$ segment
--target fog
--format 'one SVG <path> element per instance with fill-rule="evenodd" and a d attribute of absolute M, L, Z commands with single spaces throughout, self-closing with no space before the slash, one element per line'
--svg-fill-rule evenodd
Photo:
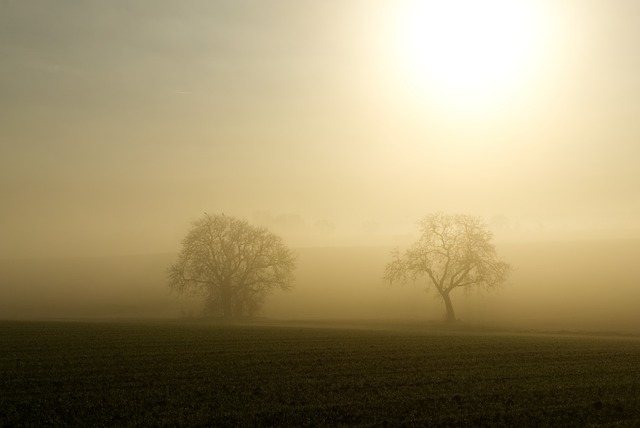
<path fill-rule="evenodd" d="M 639 333 L 640 325 L 637 304 L 640 294 L 640 274 L 634 267 L 640 255 L 640 240 L 600 240 L 596 241 L 516 243 L 498 245 L 498 251 L 516 268 L 508 282 L 495 292 L 453 292 L 452 299 L 459 318 L 464 325 L 496 328 Z M 161 318 L 180 319 L 202 317 L 202 298 L 185 296 L 170 292 L 166 284 L 166 268 L 176 260 L 172 253 L 140 256 L 3 260 L 0 266 L 0 312 L 3 318 L 16 319 L 122 319 Z M 294 288 L 289 291 L 275 291 L 268 299 L 259 316 L 269 320 L 345 321 L 441 323 L 444 319 L 445 310 L 441 299 L 434 290 L 425 293 L 426 281 L 403 285 L 383 283 L 382 275 L 391 247 L 317 247 L 297 249 L 299 265 Z"/>
<path fill-rule="evenodd" d="M 510 280 L 495 292 L 473 291 L 467 294 L 462 290 L 453 291 L 452 297 L 457 314 L 463 322 L 473 325 L 553 329 L 630 330 L 640 331 L 640 319 L 636 306 L 640 293 L 640 274 L 632 267 L 640 255 L 640 240 L 627 241 L 607 241 L 524 243 L 499 245 L 498 250 L 515 268 Z M 339 248 L 301 251 L 299 282 L 294 292 L 275 295 L 266 306 L 268 313 L 280 317 L 302 318 L 367 319 L 433 321 L 443 321 L 446 312 L 440 296 L 432 288 L 428 293 L 426 280 L 407 285 L 382 283 L 381 277 L 384 266 L 389 260 L 389 248 Z"/>
<path fill-rule="evenodd" d="M 640 287 L 634 263 L 640 252 L 640 175 L 637 171 L 640 99 L 640 4 L 634 0 L 521 2 L 526 9 L 512 10 L 505 6 L 450 33 L 435 34 L 437 50 L 420 28 L 433 17 L 410 1 L 223 1 L 51 2 L 32 0 L 0 3 L 0 318 L 87 317 L 179 317 L 199 313 L 201 301 L 170 294 L 165 275 L 191 222 L 206 212 L 236 216 L 272 230 L 300 254 L 295 287 L 290 293 L 275 292 L 265 303 L 264 316 L 280 319 L 442 319 L 442 302 L 422 284 L 389 287 L 380 280 L 392 246 L 407 247 L 417 236 L 416 220 L 437 211 L 479 215 L 493 231 L 499 254 L 516 268 L 508 283 L 496 293 L 451 295 L 459 317 L 465 322 L 557 328 L 628 329 L 640 325 L 632 307 Z M 483 28 L 500 28 L 492 43 L 470 43 L 485 36 Z M 466 44 L 482 52 L 466 58 Z M 521 40 L 517 50 L 503 41 Z"/>

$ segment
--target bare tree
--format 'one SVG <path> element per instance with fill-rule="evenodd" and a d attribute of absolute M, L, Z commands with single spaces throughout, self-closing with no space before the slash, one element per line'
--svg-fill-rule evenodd
<path fill-rule="evenodd" d="M 168 269 L 169 286 L 179 292 L 205 296 L 205 309 L 209 312 L 221 312 L 224 317 L 237 317 L 245 315 L 254 315 L 260 308 L 267 294 L 277 288 L 286 290 L 291 288 L 296 261 L 294 253 L 284 245 L 280 237 L 261 227 L 254 227 L 246 221 L 223 215 L 211 215 L 205 213 L 204 217 L 194 222 L 191 229 L 182 242 L 182 249 L 178 256 L 178 261 Z"/>
<path fill-rule="evenodd" d="M 397 281 L 402 282 L 415 281 L 426 276 L 428 290 L 431 286 L 435 288 L 445 303 L 447 313 L 446 322 L 454 322 L 456 319 L 450 295 L 454 289 L 461 288 L 468 291 L 474 287 L 489 289 L 495 288 L 504 282 L 511 270 L 511 266 L 498 258 L 492 241 L 492 234 L 480 219 L 469 215 L 451 215 L 436 213 L 424 217 L 419 223 L 421 237 L 408 249 L 402 255 L 397 247 L 392 253 L 392 260 L 386 266 L 384 278 L 391 282 Z"/>

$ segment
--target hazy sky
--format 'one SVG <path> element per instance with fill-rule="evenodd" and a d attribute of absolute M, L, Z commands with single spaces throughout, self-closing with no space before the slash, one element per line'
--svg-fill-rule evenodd
<path fill-rule="evenodd" d="M 473 1 L 453 1 L 454 10 L 429 9 L 427 2 L 354 0 L 316 1 L 206 1 L 184 0 L 92 1 L 0 0 L 0 256 L 104 254 L 175 251 L 191 220 L 206 212 L 224 212 L 272 227 L 295 245 L 391 244 L 397 235 L 413 231 L 416 219 L 432 211 L 463 212 L 483 216 L 501 237 L 518 239 L 640 236 L 640 2 L 633 0 L 580 0 L 524 2 L 521 9 L 496 0 L 480 2 L 486 10 L 469 10 Z"/>

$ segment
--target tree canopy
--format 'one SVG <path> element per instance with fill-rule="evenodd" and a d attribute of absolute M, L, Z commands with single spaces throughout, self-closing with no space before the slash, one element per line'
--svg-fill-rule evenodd
<path fill-rule="evenodd" d="M 219 313 L 226 317 L 237 317 L 256 314 L 268 293 L 275 289 L 290 289 L 293 281 L 293 272 L 296 266 L 295 254 L 283 242 L 281 238 L 262 227 L 254 227 L 244 220 L 224 215 L 211 215 L 205 213 L 204 217 L 194 222 L 191 228 L 182 242 L 182 248 L 176 262 L 168 270 L 169 286 L 179 292 L 201 295 L 205 298 L 205 310 L 210 313 Z"/>
<path fill-rule="evenodd" d="M 407 282 L 427 278 L 427 289 L 434 287 L 442 298 L 446 306 L 448 323 L 456 320 L 450 294 L 454 289 L 460 288 L 468 291 L 472 288 L 493 289 L 504 282 L 511 270 L 510 265 L 499 259 L 492 241 L 492 233 L 479 218 L 467 215 L 453 215 L 437 213 L 426 216 L 419 221 L 420 237 L 412 246 L 403 253 L 397 248 L 392 252 L 392 259 L 386 266 L 384 278 L 389 281 Z"/>

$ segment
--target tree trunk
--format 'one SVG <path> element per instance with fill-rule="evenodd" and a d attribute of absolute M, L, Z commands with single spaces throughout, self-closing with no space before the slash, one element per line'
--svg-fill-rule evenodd
<path fill-rule="evenodd" d="M 233 294 L 229 285 L 223 284 L 221 287 L 221 301 L 223 316 L 225 318 L 233 318 L 234 314 L 233 301 Z"/>
<path fill-rule="evenodd" d="M 445 293 L 441 293 L 443 299 L 446 307 L 447 312 L 446 321 L 448 323 L 453 323 L 456 321 L 455 314 L 449 293 L 450 292 L 443 292 Z"/>

